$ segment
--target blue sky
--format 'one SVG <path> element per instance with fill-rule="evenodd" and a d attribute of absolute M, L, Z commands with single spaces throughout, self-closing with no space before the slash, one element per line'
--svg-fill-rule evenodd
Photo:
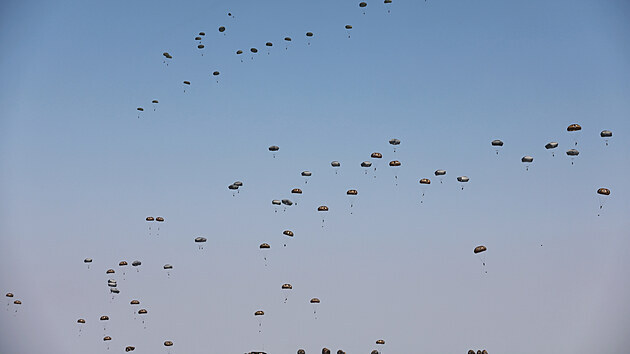
<path fill-rule="evenodd" d="M 630 121 L 630 7 L 625 1 L 525 1 L 393 1 L 389 15 L 382 2 L 370 1 L 364 15 L 355 1 L 281 2 L 77 2 L 11 1 L 0 4 L 0 196 L 0 292 L 13 292 L 23 303 L 18 312 L 0 310 L 0 353 L 108 352 L 101 337 L 111 335 L 110 353 L 134 344 L 137 353 L 168 352 L 162 343 L 172 339 L 171 353 L 241 352 L 265 349 L 268 353 L 320 352 L 322 347 L 369 353 L 379 338 L 387 340 L 383 353 L 418 351 L 464 353 L 470 348 L 509 353 L 626 352 L 629 323 L 628 241 Z M 288 198 L 295 186 L 304 189 L 300 204 L 275 214 L 270 200 Z M 573 143 L 565 128 L 573 122 L 583 126 L 574 165 L 564 153 Z M 137 297 L 148 310 L 147 329 L 134 319 L 129 301 Z M 365 175 L 359 164 L 377 150 L 384 156 L 375 174 Z M 165 216 L 159 235 L 148 234 L 145 216 Z M 612 191 L 599 217 L 596 190 L 602 186 Z M 108 278 L 117 279 L 121 293 L 112 301 L 105 284 Z M 123 280 L 119 260 L 142 260 L 139 272 L 129 266 Z M 352 187 L 360 192 L 352 216 L 345 191 Z M 480 243 L 487 246 L 485 271 L 472 249 Z M 432 178 L 421 205 L 418 179 Z M 225 187 L 237 179 L 245 183 L 236 197 Z M 401 160 L 397 187 L 388 160 Z M 267 268 L 257 245 L 271 243 Z M 294 285 L 286 305 L 280 287 L 284 282 Z M 489 142 L 498 138 L 506 142 L 497 157 Z M 548 141 L 560 142 L 554 158 L 543 147 Z M 608 147 L 598 135 L 604 128 L 614 132 Z M 252 313 L 265 310 L 261 335 Z M 192 242 L 197 235 L 209 239 L 203 252 Z M 203 57 L 193 37 L 205 31 Z M 535 158 L 528 172 L 519 159 L 527 154 Z M 323 229 L 318 205 L 330 206 Z M 442 185 L 432 174 L 436 169 L 448 170 Z M 309 298 L 321 298 L 316 321 Z M 394 136 L 402 141 L 395 154 L 387 141 Z M 111 319 L 105 332 L 97 319 L 106 313 Z M 314 173 L 306 185 L 299 173 L 306 169 Z M 343 164 L 336 176 L 329 163 L 334 159 Z M 296 236 L 283 248 L 285 228 Z M 161 268 L 166 262 L 175 266 L 169 278 Z M 462 191 L 456 176 L 471 177 Z M 87 319 L 80 338 L 76 319 Z M 88 271 L 82 260 L 88 256 L 95 260 Z M 266 147 L 281 146 L 274 159 Z M 161 54 L 174 55 L 167 68 Z M 115 277 L 104 274 L 107 268 L 116 268 Z M 284 36 L 294 39 L 285 50 Z M 253 60 L 248 48 L 259 48 Z M 344 25 L 353 24 L 349 39 Z M 306 31 L 315 33 L 307 45 Z M 275 43 L 267 55 L 266 41 Z M 211 72 L 219 70 L 218 84 Z M 137 106 L 145 109 L 138 119 Z"/>

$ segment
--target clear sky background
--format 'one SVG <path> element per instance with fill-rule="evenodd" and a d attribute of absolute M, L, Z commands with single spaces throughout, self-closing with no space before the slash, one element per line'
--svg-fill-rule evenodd
<path fill-rule="evenodd" d="M 382 1 L 369 1 L 364 15 L 357 1 L 110 1 L 102 2 L 68 1 L 2 1 L 0 15 L 0 293 L 13 292 L 23 303 L 16 314 L 13 304 L 0 311 L 0 353 L 118 353 L 131 344 L 138 353 L 168 353 L 162 342 L 174 341 L 169 353 L 240 353 L 263 349 L 270 353 L 321 352 L 322 347 L 369 354 L 378 338 L 387 340 L 382 353 L 466 353 L 468 349 L 487 349 L 489 353 L 628 353 L 630 321 L 630 220 L 630 3 L 621 0 L 501 1 L 393 1 L 389 15 Z M 288 198 L 296 186 L 305 191 L 298 204 L 276 214 L 270 200 Z M 574 164 L 564 153 L 574 142 L 565 128 L 573 122 L 583 127 Z M 377 150 L 384 156 L 375 173 L 365 174 L 359 165 Z M 137 298 L 148 311 L 145 328 L 133 315 L 129 300 Z M 159 234 L 148 232 L 145 216 L 164 216 Z M 351 187 L 360 191 L 352 216 L 345 191 Z M 116 278 L 121 293 L 112 300 L 105 281 Z M 598 218 L 600 186 L 612 191 Z M 421 205 L 419 178 L 432 178 Z M 472 249 L 486 244 L 485 268 Z M 226 187 L 238 179 L 245 183 L 235 197 Z M 608 147 L 598 135 L 604 128 L 614 132 Z M 193 37 L 205 30 L 203 57 Z M 498 138 L 506 143 L 497 156 L 489 141 Z M 257 245 L 270 243 L 267 267 Z M 281 287 L 284 282 L 294 285 L 286 305 Z M 560 142 L 554 158 L 544 147 L 548 141 Z M 397 187 L 389 160 L 400 160 Z M 116 266 L 120 260 L 143 262 L 139 268 Z M 203 251 L 192 241 L 197 235 L 209 239 Z M 520 161 L 524 154 L 535 158 L 528 172 Z M 253 312 L 264 309 L 261 335 Z M 442 184 L 432 175 L 436 169 L 448 170 Z M 395 137 L 402 141 L 395 154 L 387 140 Z M 330 206 L 323 228 L 319 205 Z M 316 320 L 309 298 L 320 297 Z M 306 169 L 314 173 L 306 185 L 299 173 Z M 456 176 L 471 177 L 462 191 Z M 162 267 L 167 262 L 175 266 L 169 278 Z M 111 318 L 105 330 L 98 319 L 103 314 Z M 330 165 L 332 159 L 342 162 L 337 175 Z M 281 235 L 286 228 L 295 231 L 293 240 Z M 173 54 L 168 67 L 163 62 L 164 51 Z M 281 146 L 274 159 L 266 147 Z M 87 319 L 80 336 L 77 318 Z M 110 351 L 101 338 L 111 335 Z M 82 259 L 93 258 L 89 271 Z M 284 36 L 294 38 L 285 50 Z M 315 33 L 307 45 L 305 31 Z M 349 38 L 344 25 L 353 25 Z M 219 70 L 218 84 L 211 72 Z"/>

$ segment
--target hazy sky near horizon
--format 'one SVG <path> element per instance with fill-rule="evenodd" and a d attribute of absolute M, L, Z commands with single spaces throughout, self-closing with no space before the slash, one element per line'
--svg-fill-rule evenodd
<path fill-rule="evenodd" d="M 364 14 L 357 1 L 113 1 L 103 2 L 57 1 L 5 1 L 0 4 L 0 271 L 0 293 L 13 292 L 23 303 L 16 314 L 12 303 L 0 311 L 0 353 L 116 353 L 135 345 L 135 353 L 168 353 L 164 340 L 174 341 L 169 353 L 241 353 L 263 349 L 269 353 L 321 352 L 322 347 L 369 354 L 378 338 L 387 340 L 382 353 L 466 353 L 468 349 L 487 349 L 489 353 L 627 353 L 630 324 L 630 237 L 630 139 L 630 3 L 621 0 L 499 1 L 393 1 L 390 14 L 382 1 L 369 1 Z M 271 199 L 291 198 L 292 187 L 305 191 L 296 206 L 274 212 Z M 565 127 L 574 122 L 582 126 L 574 164 L 564 151 L 575 146 Z M 373 151 L 384 154 L 379 166 L 366 175 L 360 165 Z M 148 311 L 145 330 L 128 302 L 137 298 Z M 145 216 L 164 216 L 164 223 L 149 232 Z M 599 217 L 598 187 L 611 189 Z M 111 300 L 106 279 L 116 279 L 121 293 Z M 238 179 L 245 184 L 235 196 L 226 187 Z M 485 244 L 485 268 L 472 249 Z M 353 208 L 345 192 L 350 188 L 360 191 Z M 431 178 L 422 203 L 419 178 Z M 604 128 L 614 132 L 607 147 L 599 134 Z M 497 155 L 489 142 L 495 138 L 506 142 Z M 560 142 L 554 157 L 543 146 L 550 141 Z M 535 157 L 527 172 L 520 160 L 525 154 Z M 258 244 L 270 243 L 266 266 Z M 118 267 L 121 260 L 142 262 L 141 267 Z M 202 251 L 193 241 L 197 235 L 209 239 Z M 403 141 L 395 153 L 387 141 L 393 137 Z M 438 169 L 448 170 L 442 184 L 432 173 Z M 282 283 L 294 285 L 285 304 Z M 310 298 L 321 298 L 315 320 Z M 193 37 L 204 30 L 203 52 Z M 264 309 L 261 331 L 253 312 Z M 330 207 L 323 224 L 318 205 Z M 329 163 L 334 159 L 342 163 L 337 175 Z M 105 329 L 98 319 L 102 314 L 111 317 Z M 470 177 L 463 190 L 455 177 Z M 403 166 L 393 169 L 386 164 L 396 158 Z M 174 267 L 169 277 L 162 268 L 167 262 Z M 281 234 L 287 228 L 296 234 L 291 240 Z M 87 319 L 80 336 L 77 318 Z M 300 171 L 313 173 L 306 184 Z M 173 54 L 167 67 L 162 52 Z M 280 146 L 275 158 L 267 147 Z M 102 336 L 112 336 L 108 350 Z M 89 270 L 82 259 L 94 258 Z"/>

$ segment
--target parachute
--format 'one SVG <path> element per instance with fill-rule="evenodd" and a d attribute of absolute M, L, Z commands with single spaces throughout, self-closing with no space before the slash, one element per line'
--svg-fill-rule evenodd
<path fill-rule="evenodd" d="M 302 190 L 298 188 L 293 188 L 290 193 L 294 195 L 294 201 L 297 206 L 301 198 L 302 192 Z"/>
<path fill-rule="evenodd" d="M 311 44 L 310 41 L 310 37 L 313 37 L 313 33 L 311 32 L 306 32 L 306 37 L 308 37 L 309 39 L 307 41 L 307 45 L 310 45 Z"/>
<path fill-rule="evenodd" d="M 611 192 L 608 188 L 599 188 L 597 191 L 599 202 L 599 210 L 598 216 L 602 215 L 601 214 L 601 211 L 605 203 L 609 197 Z"/>
<path fill-rule="evenodd" d="M 262 251 L 265 264 L 265 267 L 267 267 L 267 255 L 268 251 L 266 251 L 270 249 L 270 245 L 266 243 L 261 243 L 259 247 Z"/>
<path fill-rule="evenodd" d="M 279 149 L 279 147 L 275 145 L 273 145 L 268 148 L 269 151 L 273 152 L 273 158 L 276 158 L 276 154 L 275 154 Z"/>
<path fill-rule="evenodd" d="M 358 191 L 355 189 L 348 189 L 346 193 L 350 200 L 350 208 L 351 208 L 353 208 L 356 201 L 358 197 Z M 351 210 L 350 214 L 352 215 L 353 213 L 352 209 Z"/>
<path fill-rule="evenodd" d="M 389 164 L 390 167 L 400 167 L 401 165 L 400 161 L 396 160 L 392 160 L 394 161 L 390 161 Z M 398 186 L 398 176 L 396 172 L 394 176 L 395 178 L 395 185 Z"/>
<path fill-rule="evenodd" d="M 566 151 L 566 155 L 570 157 L 571 159 L 571 163 L 573 166 L 574 162 L 574 159 L 579 155 L 579 151 L 576 149 L 571 149 Z"/>
<path fill-rule="evenodd" d="M 481 254 L 487 250 L 487 249 L 485 246 L 481 245 L 474 248 L 473 252 L 478 255 L 481 262 L 482 262 L 483 270 L 486 274 L 485 265 L 486 267 L 485 256 Z"/>
<path fill-rule="evenodd" d="M 329 210 L 329 208 L 327 206 L 323 205 L 321 207 L 320 205 L 317 209 L 318 212 L 328 212 Z M 323 214 L 322 219 L 322 229 L 324 226 L 325 218 L 325 214 Z"/>
<path fill-rule="evenodd" d="M 421 190 L 422 196 L 421 194 L 421 199 L 420 203 L 422 204 L 424 199 L 424 197 L 428 188 L 428 184 L 429 186 L 431 183 L 430 179 L 426 178 L 423 178 L 419 180 L 419 182 L 421 186 Z"/>
<path fill-rule="evenodd" d="M 200 37 L 201 36 L 205 36 L 205 32 L 199 32 Z"/>
<path fill-rule="evenodd" d="M 289 230 L 285 230 L 284 229 L 283 234 L 289 237 L 293 237 L 294 235 L 295 234 L 291 231 Z"/>
<path fill-rule="evenodd" d="M 345 26 L 345 27 L 348 38 L 351 38 L 350 31 L 353 27 L 352 25 L 348 24 L 346 25 Z"/>
<path fill-rule="evenodd" d="M 327 348 L 323 348 L 322 350 L 322 354 L 331 354 L 330 350 Z"/>
<path fill-rule="evenodd" d="M 359 7 L 364 9 L 366 6 L 367 8 L 367 3 L 365 2 L 360 2 L 359 5 Z M 366 13 L 366 12 L 367 11 L 363 10 L 363 15 L 367 14 Z"/>
<path fill-rule="evenodd" d="M 439 178 L 440 184 L 443 184 L 444 177 L 446 174 L 446 170 L 436 170 L 434 173 L 435 176 Z"/>
<path fill-rule="evenodd" d="M 312 298 L 310 301 L 311 305 L 312 303 L 314 318 L 317 319 L 317 307 L 320 303 L 320 299 L 318 298 Z"/>
<path fill-rule="evenodd" d="M 169 346 L 173 346 L 173 342 L 172 341 L 168 341 L 168 340 L 164 342 L 164 346 L 171 347 Z"/>
<path fill-rule="evenodd" d="M 85 258 L 84 261 L 85 264 L 87 264 L 87 269 L 90 269 L 90 264 L 91 264 L 93 260 L 90 258 Z"/>
<path fill-rule="evenodd" d="M 113 274 L 116 272 L 112 269 L 108 269 L 106 272 L 106 274 Z"/>
<path fill-rule="evenodd" d="M 492 146 L 495 147 L 495 151 L 498 156 L 499 152 L 499 149 L 504 145 L 503 141 L 496 139 L 498 140 L 493 140 L 491 143 Z"/>
<path fill-rule="evenodd" d="M 131 301 L 130 304 L 133 305 L 138 305 L 140 304 L 139 300 L 135 300 L 135 299 Z"/>
<path fill-rule="evenodd" d="M 198 243 L 198 247 L 201 251 L 203 248 L 203 243 L 204 243 L 208 240 L 204 237 L 197 237 L 194 239 L 195 243 Z"/>
<path fill-rule="evenodd" d="M 222 33 L 225 32 L 226 28 L 224 26 L 220 26 L 218 29 L 218 31 Z"/>
<path fill-rule="evenodd" d="M 534 158 L 530 156 L 524 156 L 523 158 L 522 156 L 521 162 L 527 164 L 531 164 L 533 162 Z M 526 171 L 528 171 L 529 165 L 526 165 Z"/>
<path fill-rule="evenodd" d="M 554 149 L 558 147 L 558 143 L 556 142 L 550 142 L 545 145 L 545 147 L 546 149 L 551 151 L 553 157 L 555 156 Z"/>
<path fill-rule="evenodd" d="M 285 50 L 288 50 L 289 43 L 293 40 L 292 39 L 291 37 L 284 37 L 284 41 L 286 42 L 285 45 Z"/>
<path fill-rule="evenodd" d="M 385 344 L 385 341 L 382 339 L 380 339 L 376 341 L 376 344 L 383 345 Z"/>
<path fill-rule="evenodd" d="M 600 132 L 600 137 L 604 138 L 605 142 L 605 145 L 608 146 L 609 138 L 613 137 L 612 136 L 612 132 L 608 130 L 604 130 Z"/>
<path fill-rule="evenodd" d="M 264 315 L 264 311 L 260 310 L 256 311 L 255 311 L 254 315 L 256 316 L 260 316 Z"/>
<path fill-rule="evenodd" d="M 103 339 L 103 341 L 110 341 L 113 339 L 109 336 L 105 336 Z"/>
<path fill-rule="evenodd" d="M 372 165 L 373 164 L 369 161 L 364 161 L 361 163 L 361 167 L 365 168 L 365 174 L 369 173 L 368 172 L 368 170 Z"/>
<path fill-rule="evenodd" d="M 86 323 L 85 319 L 80 318 L 80 319 L 77 320 L 77 323 L 84 324 Z"/>
<path fill-rule="evenodd" d="M 459 176 L 458 178 L 457 176 L 457 181 L 461 183 L 462 183 L 461 189 L 463 190 L 464 188 L 463 183 L 465 183 L 469 182 L 469 178 L 466 176 Z"/>
<path fill-rule="evenodd" d="M 301 349 L 300 348 L 297 352 L 297 354 L 305 354 L 305 350 Z"/>
<path fill-rule="evenodd" d="M 206 47 L 202 44 L 200 44 L 196 47 L 200 50 L 202 50 Z M 202 51 L 201 56 L 202 56 L 204 55 Z"/>
<path fill-rule="evenodd" d="M 384 3 L 387 8 L 387 12 L 390 13 L 390 7 L 392 3 L 392 0 L 384 0 Z"/>
<path fill-rule="evenodd" d="M 127 346 L 125 349 L 126 352 L 134 351 L 135 349 L 135 347 L 131 346 Z"/>
<path fill-rule="evenodd" d="M 174 267 L 170 264 L 165 264 L 163 267 L 163 269 L 167 271 L 167 277 L 170 277 L 170 270 L 174 269 L 172 268 Z"/>
<path fill-rule="evenodd" d="M 183 84 L 189 86 L 191 85 L 190 81 L 183 81 Z M 185 94 L 186 90 L 184 87 L 184 92 Z"/>
<path fill-rule="evenodd" d="M 397 150 L 397 146 L 400 145 L 401 141 L 399 139 L 393 138 L 389 140 L 389 144 L 393 146 L 393 151 L 395 154 Z"/>
<path fill-rule="evenodd" d="M 573 138 L 574 144 L 576 147 L 578 145 L 579 133 L 581 133 L 582 127 L 578 124 L 577 124 L 573 123 L 575 124 L 571 124 L 567 127 L 567 131 L 572 134 Z"/>

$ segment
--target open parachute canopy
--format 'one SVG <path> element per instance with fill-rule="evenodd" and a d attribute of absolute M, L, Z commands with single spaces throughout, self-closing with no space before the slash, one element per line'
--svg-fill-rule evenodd
<path fill-rule="evenodd" d="M 474 252 L 475 254 L 483 252 L 484 252 L 488 249 L 485 246 L 481 245 L 482 246 L 478 246 L 474 248 Z"/>

